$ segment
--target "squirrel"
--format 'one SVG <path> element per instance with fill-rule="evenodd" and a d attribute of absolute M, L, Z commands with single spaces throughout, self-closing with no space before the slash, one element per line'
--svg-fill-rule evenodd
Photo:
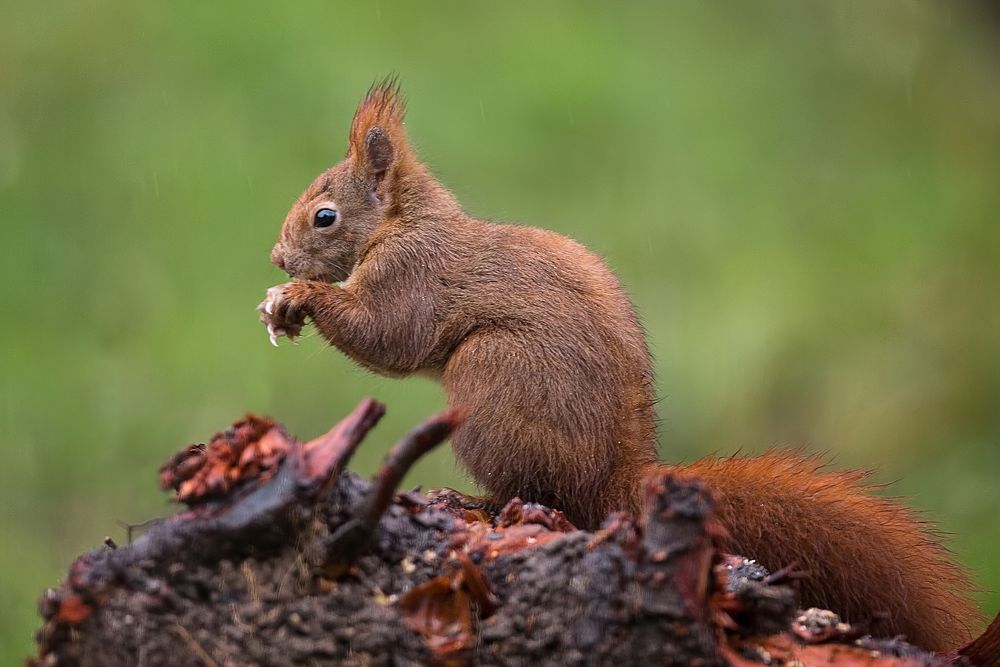
<path fill-rule="evenodd" d="M 684 466 L 658 462 L 653 369 L 643 330 L 626 292 L 604 261 L 573 240 L 543 229 L 473 219 L 418 158 L 404 131 L 405 105 L 396 79 L 374 83 L 358 106 L 351 125 L 347 157 L 318 176 L 290 208 L 270 259 L 294 281 L 270 288 L 259 309 L 274 345 L 278 336 L 297 337 L 308 318 L 329 343 L 375 374 L 398 377 L 421 373 L 442 383 L 450 406 L 466 408 L 467 418 L 451 437 L 456 458 L 498 507 L 515 496 L 561 509 L 575 525 L 594 530 L 611 511 L 639 512 L 644 476 L 664 469 L 701 478 L 711 489 L 725 533 L 723 548 L 755 559 L 772 572 L 793 564 L 803 573 L 799 594 L 802 605 L 826 607 L 880 635 L 900 634 L 928 650 L 946 650 L 970 638 L 982 616 L 969 599 L 971 581 L 925 520 L 894 500 L 874 495 L 863 471 L 831 472 L 820 459 L 775 450 L 756 457 L 705 458 Z"/>

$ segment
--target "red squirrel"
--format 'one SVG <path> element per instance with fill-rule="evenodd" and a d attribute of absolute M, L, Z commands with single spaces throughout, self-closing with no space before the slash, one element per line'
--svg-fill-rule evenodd
<path fill-rule="evenodd" d="M 497 506 L 516 496 L 560 509 L 578 526 L 594 529 L 613 510 L 638 511 L 643 477 L 667 464 L 658 463 L 653 370 L 644 334 L 626 292 L 604 261 L 581 245 L 552 231 L 473 219 L 418 159 L 404 129 L 404 103 L 395 81 L 375 84 L 360 103 L 351 124 L 346 158 L 320 175 L 291 206 L 270 259 L 295 280 L 271 288 L 259 309 L 274 344 L 281 334 L 294 340 L 308 318 L 327 341 L 367 369 L 387 376 L 427 375 L 442 382 L 449 406 L 466 407 L 469 416 L 451 438 L 456 457 Z M 929 650 L 943 650 L 967 640 L 981 616 L 968 597 L 970 580 L 925 521 L 893 500 L 872 495 L 863 472 L 829 472 L 818 459 L 773 450 L 759 457 L 707 458 L 670 469 L 704 479 L 716 499 L 727 550 L 754 558 L 773 571 L 795 563 L 806 575 L 800 586 L 801 603 L 829 608 L 884 635 L 901 634 Z"/>

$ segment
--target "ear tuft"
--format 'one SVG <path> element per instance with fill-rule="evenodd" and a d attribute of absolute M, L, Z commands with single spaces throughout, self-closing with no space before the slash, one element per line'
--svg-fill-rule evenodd
<path fill-rule="evenodd" d="M 405 102 L 402 95 L 397 77 L 390 76 L 373 84 L 357 108 L 351 127 L 348 156 L 354 160 L 356 167 L 379 180 L 387 171 L 398 154 L 406 145 L 406 138 L 403 124 L 405 113 Z"/>

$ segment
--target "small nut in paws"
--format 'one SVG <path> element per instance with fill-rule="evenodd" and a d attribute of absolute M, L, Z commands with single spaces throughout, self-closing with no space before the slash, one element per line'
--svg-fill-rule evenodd
<path fill-rule="evenodd" d="M 265 300 L 260 303 L 257 308 L 260 313 L 260 321 L 266 325 L 271 343 L 277 347 L 277 337 L 284 336 L 295 342 L 295 338 L 299 335 L 305 319 L 305 314 L 288 297 L 286 288 L 293 283 L 286 283 L 268 288 Z"/>

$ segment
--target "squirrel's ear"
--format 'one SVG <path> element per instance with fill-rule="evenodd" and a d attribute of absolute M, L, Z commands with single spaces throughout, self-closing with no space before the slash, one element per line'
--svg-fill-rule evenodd
<path fill-rule="evenodd" d="M 352 161 L 355 170 L 367 180 L 372 180 L 375 187 L 379 185 L 408 146 L 403 125 L 405 106 L 396 78 L 388 78 L 373 85 L 357 108 L 351 127 L 348 156 Z"/>
<path fill-rule="evenodd" d="M 389 133 L 380 127 L 373 127 L 368 130 L 365 137 L 364 160 L 369 176 L 373 178 L 376 185 L 381 183 L 396 157 L 396 151 Z"/>

